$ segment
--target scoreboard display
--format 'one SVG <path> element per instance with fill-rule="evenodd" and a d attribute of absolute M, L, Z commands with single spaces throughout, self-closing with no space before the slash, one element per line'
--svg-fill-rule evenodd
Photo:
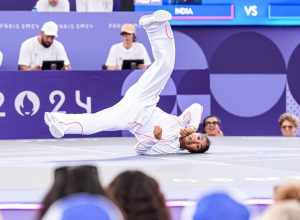
<path fill-rule="evenodd" d="M 161 9 L 169 11 L 173 16 L 172 25 L 184 26 L 211 25 L 265 25 L 276 26 L 289 25 L 296 26 L 300 25 L 300 0 L 135 0 L 135 11 L 151 12 Z"/>

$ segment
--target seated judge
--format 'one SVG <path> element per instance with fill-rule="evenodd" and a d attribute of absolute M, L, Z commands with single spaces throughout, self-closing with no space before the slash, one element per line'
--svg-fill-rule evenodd
<path fill-rule="evenodd" d="M 38 12 L 69 12 L 70 10 L 70 5 L 69 0 L 38 0 L 36 4 L 36 8 Z"/>
<path fill-rule="evenodd" d="M 143 44 L 136 42 L 135 26 L 132 24 L 125 24 L 121 27 L 121 31 L 120 35 L 122 36 L 122 42 L 120 43 L 115 44 L 111 46 L 110 51 L 105 64 L 107 70 L 121 70 L 122 68 L 123 60 L 142 59 L 144 60 L 144 64 L 140 64 L 135 68 L 142 69 L 146 69 L 151 63 L 151 61 L 148 54 L 146 49 Z"/>
<path fill-rule="evenodd" d="M 76 0 L 76 11 L 79 12 L 112 12 L 113 10 L 113 0 Z"/>
<path fill-rule="evenodd" d="M 70 62 L 67 56 L 67 54 L 63 45 L 55 39 L 58 35 L 58 25 L 52 21 L 50 21 L 43 24 L 41 31 L 39 35 L 28 39 L 23 42 L 20 49 L 18 64 L 19 66 L 19 70 L 29 70 L 27 71 L 41 70 L 42 65 L 43 61 L 50 61 L 63 60 L 64 62 L 63 70 L 70 70 L 71 68 Z"/>

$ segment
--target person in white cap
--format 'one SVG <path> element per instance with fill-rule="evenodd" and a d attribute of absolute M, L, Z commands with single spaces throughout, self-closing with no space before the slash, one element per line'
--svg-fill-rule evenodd
<path fill-rule="evenodd" d="M 58 60 L 64 60 L 64 65 L 63 70 L 70 70 L 71 68 L 70 62 L 67 56 L 67 54 L 63 45 L 55 39 L 58 35 L 58 25 L 52 21 L 48 22 L 44 23 L 41 29 L 40 35 L 30 38 L 24 41 L 21 46 L 20 50 L 18 63 L 19 67 L 19 70 L 41 70 L 41 68 L 43 61 Z"/>
<path fill-rule="evenodd" d="M 36 10 L 39 12 L 69 12 L 70 10 L 70 5 L 69 0 L 38 0 L 36 4 Z"/>
<path fill-rule="evenodd" d="M 105 63 L 107 70 L 121 70 L 122 68 L 123 60 L 141 59 L 144 60 L 144 64 L 140 64 L 140 65 L 136 67 L 139 69 L 146 69 L 151 63 L 151 61 L 148 54 L 146 49 L 143 44 L 136 42 L 135 27 L 133 24 L 125 24 L 121 26 L 121 31 L 120 35 L 122 36 L 122 41 L 123 42 L 112 45 L 110 49 L 109 54 Z"/>
<path fill-rule="evenodd" d="M 113 10 L 113 0 L 76 0 L 76 11 L 79 12 L 112 12 Z"/>
<path fill-rule="evenodd" d="M 208 150 L 210 143 L 206 135 L 195 133 L 199 125 L 203 111 L 203 107 L 199 104 L 195 103 L 188 108 L 178 117 L 165 112 L 156 106 L 159 100 L 159 96 L 169 79 L 174 67 L 175 61 L 175 45 L 172 30 L 168 21 L 173 17 L 168 11 L 160 10 L 151 15 L 141 17 L 139 23 L 143 26 L 146 31 L 151 44 L 153 55 L 155 62 L 146 70 L 135 84 L 129 88 L 122 100 L 113 106 L 96 113 L 76 114 L 62 114 L 54 112 L 45 112 L 44 117 L 45 123 L 49 126 L 49 130 L 52 135 L 57 138 L 61 138 L 66 134 L 82 134 L 86 135 L 108 130 L 127 130 L 134 134 L 138 141 L 135 149 L 138 154 L 159 154 L 189 152 L 194 153 L 203 153 Z"/>

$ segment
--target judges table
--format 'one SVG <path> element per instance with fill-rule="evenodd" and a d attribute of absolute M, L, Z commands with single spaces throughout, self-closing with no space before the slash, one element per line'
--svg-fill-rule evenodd
<path fill-rule="evenodd" d="M 0 71 L 0 139 L 39 138 L 49 138 L 50 136 L 47 126 L 44 123 L 43 116 L 45 111 L 58 111 L 68 113 L 93 113 L 105 108 L 112 106 L 120 100 L 130 86 L 137 81 L 143 71 L 138 70 L 134 71 L 38 71 L 34 72 L 16 71 Z M 204 93 L 204 99 L 209 91 L 208 75 L 207 70 L 175 70 L 164 91 L 162 92 L 159 106 L 167 112 L 177 114 L 182 112 L 181 109 L 186 107 L 195 102 L 202 102 L 200 95 L 199 100 L 195 100 L 191 97 L 183 100 L 178 108 L 176 95 L 181 91 L 184 92 L 184 76 L 188 73 L 202 78 L 203 82 L 199 84 L 201 89 L 200 93 Z M 123 136 L 128 134 L 120 131 L 114 132 L 102 132 L 93 136 Z"/>

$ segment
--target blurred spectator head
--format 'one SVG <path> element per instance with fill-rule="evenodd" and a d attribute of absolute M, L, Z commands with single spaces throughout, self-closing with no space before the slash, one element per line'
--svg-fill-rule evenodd
<path fill-rule="evenodd" d="M 279 119 L 279 124 L 281 129 L 282 135 L 283 136 L 287 137 L 291 137 L 296 136 L 296 134 L 299 124 L 299 118 L 296 116 L 292 114 L 288 113 L 285 113 L 281 115 Z"/>
<path fill-rule="evenodd" d="M 300 203 L 300 181 L 290 181 L 282 185 L 275 187 L 274 199 L 275 201 L 290 200 L 298 200 Z"/>
<path fill-rule="evenodd" d="M 261 220 L 299 220 L 300 218 L 300 205 L 299 201 L 291 200 L 287 201 L 284 201 L 278 202 L 272 205 L 268 208 L 266 210 L 262 216 Z"/>
<path fill-rule="evenodd" d="M 134 25 L 132 24 L 126 23 L 122 25 L 120 34 L 123 38 L 123 42 L 126 43 L 131 43 L 136 41 L 136 29 Z"/>
<path fill-rule="evenodd" d="M 54 173 L 54 180 L 52 185 L 50 189 L 44 198 L 42 202 L 43 207 L 40 211 L 40 217 L 42 217 L 50 206 L 56 201 L 68 195 L 76 193 L 87 193 L 99 195 L 105 195 L 104 190 L 99 180 L 98 172 L 96 167 L 87 165 L 82 166 L 66 167 L 61 167 L 56 169 Z"/>
<path fill-rule="evenodd" d="M 107 191 L 109 197 L 120 207 L 124 214 L 127 220 L 142 220 L 146 219 L 165 220 L 170 220 L 170 216 L 168 208 L 167 208 L 165 199 L 156 180 L 140 171 L 125 171 L 117 176 L 109 185 Z"/>
<path fill-rule="evenodd" d="M 210 115 L 206 117 L 205 117 L 203 121 L 203 128 L 205 133 L 209 136 L 223 136 L 223 134 L 221 130 L 221 120 L 218 116 L 214 115 Z"/>
<path fill-rule="evenodd" d="M 86 193 L 78 193 L 76 194 L 70 195 L 55 202 L 48 210 L 42 220 L 124 220 L 119 210 L 111 201 L 106 198 L 102 196 L 94 195 Z"/>
<path fill-rule="evenodd" d="M 250 214 L 247 208 L 242 204 L 238 202 L 232 198 L 227 194 L 222 192 L 218 192 L 216 193 L 208 194 L 200 199 L 197 204 L 195 213 L 193 219 L 194 220 L 247 220 L 250 218 Z"/>

